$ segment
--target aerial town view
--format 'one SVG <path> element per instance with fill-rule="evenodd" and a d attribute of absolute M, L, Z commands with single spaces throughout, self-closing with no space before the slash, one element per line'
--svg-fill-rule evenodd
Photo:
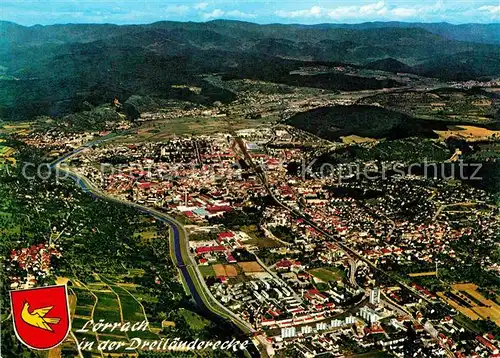
<path fill-rule="evenodd" d="M 460 2 L 362 1 L 274 2 L 270 1 L 147 3 L 121 1 L 79 2 L 51 1 L 0 2 L 0 228 L 1 292 L 0 357 L 50 358 L 67 357 L 308 357 L 500 357 L 500 7 L 497 1 Z"/>

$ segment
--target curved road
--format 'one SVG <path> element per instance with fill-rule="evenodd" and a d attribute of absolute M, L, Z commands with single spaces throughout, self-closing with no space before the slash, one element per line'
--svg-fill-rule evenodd
<path fill-rule="evenodd" d="M 403 287 L 411 294 L 419 299 L 421 299 L 428 303 L 432 303 L 432 301 L 401 280 L 391 275 L 378 267 L 372 262 L 343 243 L 313 221 L 297 210 L 286 205 L 279 200 L 274 193 L 269 185 L 266 174 L 262 167 L 255 165 L 252 158 L 248 152 L 243 141 L 240 137 L 236 137 L 236 141 L 245 159 L 254 170 L 265 189 L 275 202 L 278 205 L 289 212 L 296 217 L 300 217 L 310 226 L 334 243 L 351 258 L 365 262 L 370 268 Z"/>
<path fill-rule="evenodd" d="M 97 143 L 93 142 L 65 155 L 51 163 L 50 167 L 69 176 L 86 192 L 98 198 L 105 200 L 114 202 L 134 208 L 142 212 L 152 216 L 170 226 L 172 233 L 171 237 L 172 241 L 170 246 L 173 254 L 172 258 L 179 270 L 182 276 L 184 284 L 188 289 L 198 306 L 208 312 L 217 320 L 228 320 L 236 325 L 243 333 L 248 340 L 248 335 L 256 332 L 254 328 L 220 303 L 212 294 L 207 286 L 203 277 L 200 272 L 196 263 L 189 251 L 188 235 L 184 227 L 178 221 L 166 214 L 154 209 L 110 196 L 96 188 L 88 179 L 79 174 L 72 171 L 68 168 L 61 168 L 60 164 L 89 147 Z M 253 356 L 255 352 L 250 352 Z"/>
<path fill-rule="evenodd" d="M 104 193 L 95 188 L 87 179 L 75 173 L 68 170 L 59 168 L 59 170 L 66 172 L 84 191 L 104 200 L 111 201 L 135 208 L 142 212 L 150 215 L 170 226 L 172 230 L 173 248 L 175 256 L 175 262 L 182 275 L 184 281 L 191 294 L 196 302 L 200 307 L 205 308 L 218 315 L 232 320 L 246 333 L 253 333 L 256 331 L 239 317 L 218 302 L 211 293 L 198 269 L 193 257 L 189 254 L 187 233 L 182 225 L 177 221 L 166 214 L 145 206 L 115 198 Z M 183 243 L 185 247 L 181 247 Z M 186 257 L 188 262 L 185 261 Z"/>

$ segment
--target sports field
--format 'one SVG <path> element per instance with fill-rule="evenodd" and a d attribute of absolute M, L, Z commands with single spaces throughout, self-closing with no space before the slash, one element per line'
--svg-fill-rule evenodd
<path fill-rule="evenodd" d="M 245 274 L 247 273 L 264 272 L 264 270 L 262 266 L 258 263 L 254 261 L 250 261 L 252 262 L 241 262 L 237 264 L 241 267 Z"/>
<path fill-rule="evenodd" d="M 235 266 L 236 265 L 228 265 L 216 264 L 218 265 L 213 265 L 212 267 L 216 275 L 216 276 L 220 276 L 235 277 L 238 275 L 238 272 Z"/>
<path fill-rule="evenodd" d="M 316 269 L 310 270 L 309 273 L 315 277 L 316 277 L 325 282 L 336 281 L 340 281 L 342 280 L 342 276 L 339 272 L 335 271 L 325 268 L 318 268 Z"/>

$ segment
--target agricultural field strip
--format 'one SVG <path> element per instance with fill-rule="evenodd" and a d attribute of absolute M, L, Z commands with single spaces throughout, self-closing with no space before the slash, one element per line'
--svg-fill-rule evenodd
<path fill-rule="evenodd" d="M 79 342 L 76 336 L 73 331 L 74 330 L 70 330 L 70 334 L 75 344 L 75 345 L 80 357 L 83 356 L 82 352 L 79 345 Z M 69 289 L 69 290 L 72 294 L 74 297 L 74 304 L 73 317 L 75 316 L 76 312 L 76 308 L 78 304 L 78 297 L 72 288 Z"/>
<path fill-rule="evenodd" d="M 99 300 L 97 296 L 88 287 L 86 284 L 81 281 L 78 280 L 78 283 L 83 287 L 94 297 L 95 301 L 93 307 L 92 306 L 91 317 L 90 315 L 91 320 L 94 320 L 94 316 L 97 305 Z M 99 337 L 96 333 L 95 336 L 97 344 L 99 344 Z M 102 357 L 104 358 L 103 352 L 101 351 L 99 351 Z"/>
<path fill-rule="evenodd" d="M 114 291 L 117 296 L 121 296 L 120 295 L 113 287 L 118 288 L 122 290 L 134 300 L 140 308 L 144 319 L 147 323 L 149 332 L 156 336 L 156 334 L 155 333 L 151 331 L 151 327 L 149 325 L 149 321 L 144 307 L 140 301 L 128 290 L 124 287 L 118 283 L 114 283 L 105 278 L 100 278 Z M 121 303 L 121 298 L 120 301 Z"/>
<path fill-rule="evenodd" d="M 490 319 L 500 325 L 500 307 L 494 302 L 482 296 L 477 290 L 477 286 L 470 284 L 456 284 L 452 286 L 452 290 L 448 292 L 439 292 L 438 296 L 469 318 L 473 320 Z"/>

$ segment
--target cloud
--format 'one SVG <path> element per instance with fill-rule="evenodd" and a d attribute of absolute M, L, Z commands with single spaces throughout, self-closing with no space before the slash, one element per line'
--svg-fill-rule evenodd
<path fill-rule="evenodd" d="M 327 15 L 331 18 L 336 19 L 344 18 L 353 17 L 359 16 L 359 8 L 355 6 L 351 6 L 347 7 L 339 7 L 332 10 L 328 11 Z"/>
<path fill-rule="evenodd" d="M 276 11 L 276 15 L 280 17 L 287 18 L 296 18 L 300 17 L 304 18 L 313 17 L 320 17 L 324 11 L 325 10 L 318 6 L 314 6 L 309 9 L 293 11 L 288 12 L 280 10 L 281 11 Z"/>
<path fill-rule="evenodd" d="M 167 12 L 170 13 L 179 15 L 186 14 L 190 9 L 188 6 L 184 5 L 168 5 L 166 9 Z"/>
<path fill-rule="evenodd" d="M 238 10 L 231 10 L 233 11 L 228 11 L 225 15 L 229 17 L 240 18 L 248 18 L 248 19 L 257 17 L 256 16 L 256 15 L 248 13 L 243 12 Z"/>
<path fill-rule="evenodd" d="M 319 23 L 324 22 L 344 22 L 357 23 L 367 21 L 385 21 L 392 20 L 433 22 L 440 21 L 448 21 L 453 23 L 488 22 L 498 22 L 500 15 L 500 5 L 497 0 L 477 0 L 447 1 L 443 0 L 421 1 L 386 0 L 345 0 L 341 1 L 313 0 L 292 1 L 282 5 L 279 11 L 275 11 L 276 2 L 265 0 L 248 0 L 239 2 L 222 0 L 204 0 L 160 2 L 156 1 L 143 2 L 134 0 L 88 0 L 83 2 L 76 0 L 0 0 L 0 19 L 17 22 L 23 25 L 65 23 L 99 23 L 108 22 L 120 24 L 151 23 L 161 19 L 203 21 L 220 18 L 249 19 L 264 23 L 276 21 L 276 17 L 283 22 Z M 229 8 L 224 8 L 221 4 L 228 4 Z"/>
<path fill-rule="evenodd" d="M 466 13 L 463 7 L 459 8 L 452 6 L 445 7 L 443 0 L 437 0 L 436 2 L 429 4 L 418 3 L 413 6 L 402 7 L 395 5 L 390 5 L 383 1 L 379 1 L 365 4 L 334 7 L 327 8 L 318 6 L 317 5 L 307 9 L 290 11 L 278 11 L 274 13 L 281 18 L 300 19 L 321 18 L 326 20 L 331 19 L 336 21 L 347 20 L 355 21 L 356 20 L 362 21 L 373 20 L 385 20 L 397 18 L 412 18 L 443 19 L 448 18 L 453 15 L 462 15 Z M 499 10 L 497 6 L 482 6 L 483 11 L 487 11 L 493 13 L 498 13 Z"/>
<path fill-rule="evenodd" d="M 379 2 L 362 6 L 359 8 L 359 12 L 362 14 L 372 14 L 377 12 L 381 10 L 385 7 L 385 3 L 382 1 Z"/>
<path fill-rule="evenodd" d="M 478 11 L 483 12 L 488 12 L 495 15 L 495 14 L 499 14 L 500 16 L 500 4 L 499 6 L 495 6 L 492 5 L 488 6 L 481 6 L 479 9 L 478 7 Z"/>
<path fill-rule="evenodd" d="M 390 10 L 390 14 L 391 14 L 397 17 L 411 17 L 416 15 L 419 14 L 420 11 L 418 9 L 414 8 L 395 8 Z"/>
<path fill-rule="evenodd" d="M 318 6 L 314 6 L 308 9 L 292 11 L 277 11 L 275 14 L 280 17 L 285 18 L 331 18 L 335 19 L 346 18 L 352 18 L 375 14 L 384 14 L 387 10 L 383 1 L 380 1 L 375 3 L 371 3 L 361 6 L 345 6 L 333 8 L 325 8 Z"/>
<path fill-rule="evenodd" d="M 219 9 L 215 9 L 211 12 L 207 13 L 202 13 L 201 15 L 203 19 L 207 20 L 217 18 L 223 17 L 225 13 L 223 10 Z"/>
<path fill-rule="evenodd" d="M 202 10 L 206 9 L 209 5 L 209 4 L 205 2 L 200 2 L 202 3 L 195 4 L 194 8 L 197 10 Z"/>
<path fill-rule="evenodd" d="M 242 18 L 247 19 L 254 18 L 257 16 L 256 15 L 248 13 L 247 13 L 237 10 L 224 11 L 220 9 L 216 9 L 210 12 L 201 13 L 201 17 L 206 20 L 218 18 Z"/>

